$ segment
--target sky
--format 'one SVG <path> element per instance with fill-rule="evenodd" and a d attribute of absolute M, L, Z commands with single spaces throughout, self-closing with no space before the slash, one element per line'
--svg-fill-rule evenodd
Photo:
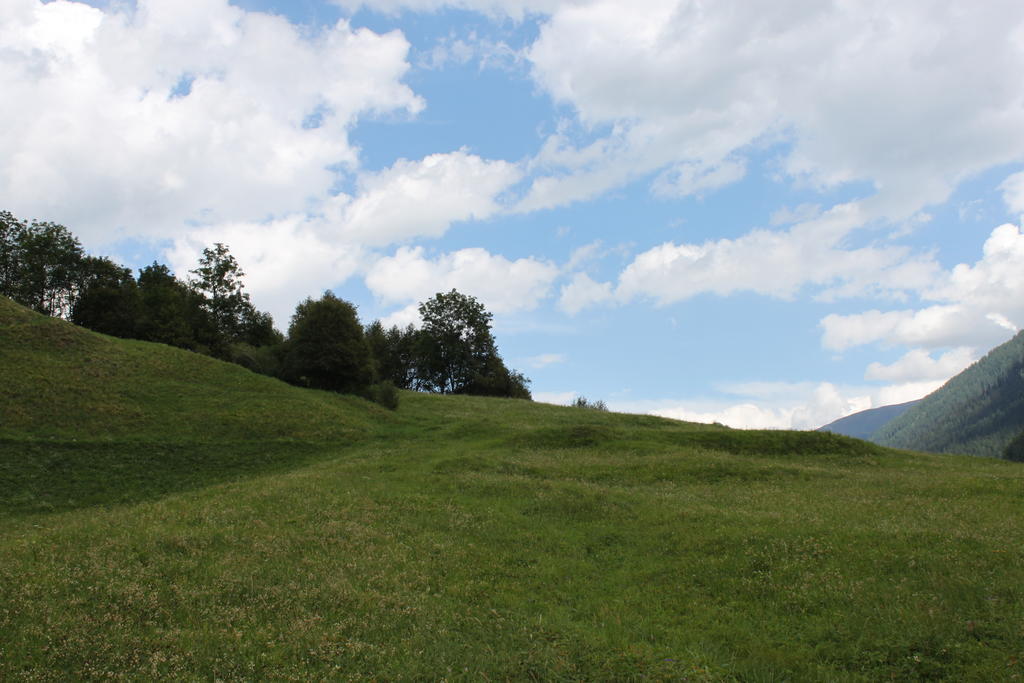
<path fill-rule="evenodd" d="M 297 302 L 328 289 L 357 305 L 361 320 L 404 325 L 417 320 L 416 303 L 451 288 L 476 297 L 494 314 L 494 332 L 505 363 L 529 376 L 535 400 L 564 404 L 581 395 L 614 409 L 743 427 L 812 429 L 854 411 L 920 398 L 1013 335 L 1024 321 L 1024 4 L 1017 0 L 975 3 L 916 0 L 562 0 L 2 0 L 0 15 L 0 210 L 66 225 L 90 252 L 139 269 L 157 259 L 185 278 L 206 245 L 224 242 L 241 264 L 253 302 L 285 330 Z"/>

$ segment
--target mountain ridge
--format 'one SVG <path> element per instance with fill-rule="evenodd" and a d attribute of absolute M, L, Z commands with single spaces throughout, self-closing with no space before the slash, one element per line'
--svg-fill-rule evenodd
<path fill-rule="evenodd" d="M 867 440 L 880 428 L 890 421 L 918 403 L 920 399 L 898 404 L 894 404 L 863 410 L 840 418 L 820 427 L 815 431 L 826 431 Z"/>
<path fill-rule="evenodd" d="M 1019 332 L 1008 341 L 998 346 L 909 409 L 880 427 L 870 438 L 876 443 L 889 447 L 941 453 L 958 453 L 977 456 L 1002 457 L 1009 443 L 1024 430 L 1024 332 Z"/>

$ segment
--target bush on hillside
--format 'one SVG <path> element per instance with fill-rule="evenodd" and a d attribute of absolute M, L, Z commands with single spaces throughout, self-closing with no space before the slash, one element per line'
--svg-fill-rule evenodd
<path fill-rule="evenodd" d="M 1005 459 L 1017 462 L 1024 462 L 1024 432 L 1022 432 L 1009 443 L 1003 455 Z"/>
<path fill-rule="evenodd" d="M 607 406 L 603 400 L 589 401 L 585 396 L 578 396 L 571 405 L 573 407 L 605 412 L 609 411 L 608 410 Z"/>
<path fill-rule="evenodd" d="M 241 342 L 231 345 L 230 350 L 230 356 L 228 360 L 259 374 L 275 377 L 280 377 L 282 364 L 283 343 L 275 346 L 255 346 Z"/>
<path fill-rule="evenodd" d="M 371 401 L 380 405 L 390 410 L 397 410 L 399 403 L 399 391 L 391 381 L 387 380 L 371 385 L 366 391 L 364 397 Z"/>

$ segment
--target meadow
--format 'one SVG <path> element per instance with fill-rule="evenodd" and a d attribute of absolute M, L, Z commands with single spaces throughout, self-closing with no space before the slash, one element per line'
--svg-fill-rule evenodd
<path fill-rule="evenodd" d="M 0 301 L 0 679 L 438 680 L 1009 680 L 1024 674 L 1024 469 L 1006 461 L 897 451 L 826 433 L 749 431 L 510 400 L 403 393 L 396 413 L 356 398 L 291 387 L 236 367 L 165 346 L 109 339 Z"/>

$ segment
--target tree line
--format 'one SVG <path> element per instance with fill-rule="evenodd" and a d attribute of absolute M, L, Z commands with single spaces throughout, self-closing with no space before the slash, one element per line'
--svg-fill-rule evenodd
<path fill-rule="evenodd" d="M 397 388 L 439 393 L 486 395 L 530 399 L 528 378 L 507 367 L 500 356 L 491 329 L 492 316 L 476 298 L 455 291 L 440 293 L 420 304 L 421 326 L 385 327 L 379 320 L 363 327 L 354 305 L 327 291 L 318 299 L 308 298 L 297 305 L 285 335 L 277 330 L 270 314 L 256 309 L 244 287 L 244 272 L 226 245 L 218 243 L 204 249 L 196 267 L 182 281 L 165 265 L 156 262 L 139 270 L 137 278 L 130 269 L 105 258 L 86 254 L 77 238 L 64 226 L 51 222 L 25 221 L 0 210 L 0 293 L 27 307 L 108 335 L 168 344 L 226 360 L 300 386 L 361 395 L 393 408 L 397 406 Z"/>

